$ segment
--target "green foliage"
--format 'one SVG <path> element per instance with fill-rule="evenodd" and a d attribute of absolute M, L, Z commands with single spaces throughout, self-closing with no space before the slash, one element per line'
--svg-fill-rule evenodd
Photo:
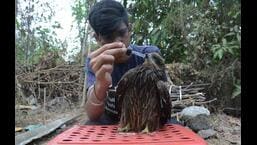
<path fill-rule="evenodd" d="M 167 63 L 175 61 L 178 62 L 192 62 L 197 64 L 200 61 L 202 61 L 215 64 L 223 58 L 223 56 L 228 55 L 233 58 L 237 58 L 240 57 L 241 39 L 241 25 L 240 18 L 241 14 L 240 9 L 240 1 L 233 0 L 233 2 L 215 1 L 211 3 L 207 0 L 181 1 L 172 1 L 166 0 L 162 1 L 146 0 L 140 1 L 132 1 L 135 3 L 128 7 L 131 15 L 131 19 L 133 24 L 132 42 L 139 44 L 148 44 L 157 45 L 160 49 Z M 207 65 L 206 63 L 201 65 Z"/>
<path fill-rule="evenodd" d="M 86 0 L 76 0 L 74 4 L 74 6 L 72 6 L 72 15 L 76 17 L 75 18 L 78 23 L 82 23 L 86 16 L 87 12 L 87 5 Z"/>
<path fill-rule="evenodd" d="M 86 18 L 88 11 L 87 6 L 88 8 L 88 4 L 86 0 L 76 0 L 73 6 L 72 7 L 72 16 L 75 16 L 75 20 L 77 24 L 79 32 L 78 38 L 79 38 L 83 39 L 85 36 L 85 28 Z"/>
<path fill-rule="evenodd" d="M 237 43 L 237 41 L 226 42 L 228 41 L 224 38 L 222 40 L 222 44 L 214 44 L 212 47 L 212 52 L 214 53 L 213 58 L 217 60 L 221 60 L 224 55 L 224 54 L 228 53 L 232 55 L 234 57 L 239 57 L 240 53 L 239 51 L 240 47 Z"/>
<path fill-rule="evenodd" d="M 133 26 L 132 37 L 132 43 L 140 44 L 155 45 L 161 49 L 161 52 L 165 59 L 166 63 L 176 62 L 189 63 L 193 65 L 198 70 L 202 70 L 210 68 L 219 68 L 219 64 L 226 66 L 233 63 L 236 59 L 240 61 L 241 53 L 240 55 L 241 47 L 241 0 L 215 0 L 211 1 L 207 0 L 183 0 L 178 1 L 174 0 L 164 0 L 160 1 L 152 0 L 141 0 L 139 1 L 133 0 L 128 9 Z M 241 85 L 240 81 L 235 81 L 233 84 L 234 89 L 232 97 L 238 96 L 241 92 Z M 240 80 L 240 76 L 233 76 L 236 80 Z M 239 70 L 230 70 L 238 72 Z M 225 71 L 221 69 L 220 72 Z"/>
<path fill-rule="evenodd" d="M 59 40 L 55 32 L 56 29 L 60 29 L 61 27 L 60 23 L 52 20 L 52 18 L 56 12 L 52 10 L 53 6 L 47 2 L 40 2 L 39 0 L 29 1 L 21 0 L 19 2 L 17 15 L 16 19 L 16 35 L 15 39 L 16 49 L 15 47 L 16 53 L 16 61 L 21 64 L 37 64 L 39 61 L 41 56 L 49 52 L 57 52 L 61 54 L 66 49 L 62 49 L 65 44 Z M 51 26 L 42 26 L 45 24 L 49 24 Z M 36 6 L 38 9 L 34 9 Z"/>

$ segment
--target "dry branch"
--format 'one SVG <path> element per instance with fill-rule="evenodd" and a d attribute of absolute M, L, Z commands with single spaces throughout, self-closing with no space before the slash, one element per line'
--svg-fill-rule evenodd
<path fill-rule="evenodd" d="M 173 84 L 169 84 L 168 87 L 170 92 L 170 96 L 172 101 L 172 111 L 173 117 L 177 115 L 175 114 L 180 112 L 186 107 L 194 105 L 202 105 L 213 102 L 213 101 L 217 100 L 216 98 L 206 101 L 205 94 L 199 91 L 205 90 L 204 89 L 205 87 L 209 85 L 210 84 L 194 84 L 192 83 L 188 85 L 178 86 Z"/>
<path fill-rule="evenodd" d="M 83 79 L 82 81 L 78 80 L 80 79 L 80 74 L 84 72 L 80 70 L 84 68 L 83 67 L 82 65 L 62 65 L 64 64 L 50 68 L 46 68 L 42 69 L 44 67 L 37 66 L 37 67 L 30 70 L 31 71 L 26 71 L 26 68 L 25 68 L 21 66 L 16 67 L 16 79 L 18 83 L 19 81 L 19 85 L 17 89 L 19 92 L 16 94 L 23 94 L 27 99 L 30 95 L 31 96 L 38 99 L 38 102 L 43 103 L 43 95 L 39 95 L 44 93 L 42 91 L 45 89 L 43 88 L 47 88 L 46 97 L 46 101 L 49 101 L 49 99 L 53 99 L 57 97 L 65 97 L 69 99 L 70 100 L 75 100 L 79 101 L 78 98 L 81 98 L 83 89 Z"/>

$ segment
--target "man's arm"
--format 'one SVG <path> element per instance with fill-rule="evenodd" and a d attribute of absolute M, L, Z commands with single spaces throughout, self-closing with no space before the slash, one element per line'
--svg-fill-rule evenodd
<path fill-rule="evenodd" d="M 106 95 L 109 85 L 111 85 L 112 81 L 111 74 L 113 70 L 113 66 L 115 57 L 116 55 L 125 54 L 125 53 L 127 49 L 125 47 L 124 49 L 124 44 L 115 42 L 115 43 L 108 44 L 104 45 L 89 55 L 90 61 L 90 67 L 92 70 L 92 72 L 95 76 L 95 80 L 94 85 L 91 86 L 88 90 L 87 97 L 87 101 L 85 105 L 86 112 L 90 120 L 98 120 L 103 113 L 104 109 L 104 101 L 107 95 Z"/>
<path fill-rule="evenodd" d="M 101 98 L 105 98 L 106 97 L 106 93 L 107 89 L 98 89 L 100 88 L 96 86 L 98 85 L 91 85 L 93 86 L 89 87 L 87 95 L 87 101 L 85 105 L 85 108 L 88 116 L 90 120 L 97 120 L 103 114 L 104 108 L 104 100 L 103 100 L 98 99 Z M 97 97 L 99 96 L 99 98 Z"/>

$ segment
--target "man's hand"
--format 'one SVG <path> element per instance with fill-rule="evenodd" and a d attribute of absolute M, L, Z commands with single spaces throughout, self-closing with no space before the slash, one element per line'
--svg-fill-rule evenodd
<path fill-rule="evenodd" d="M 95 51 L 90 54 L 89 57 L 91 58 L 90 65 L 96 77 L 95 88 L 100 94 L 95 94 L 99 97 L 98 99 L 104 100 L 105 95 L 103 95 L 98 91 L 102 90 L 106 91 L 108 88 L 112 83 L 111 72 L 112 74 L 113 69 L 113 65 L 115 60 L 125 54 L 127 49 L 123 43 L 119 42 L 114 42 L 112 43 L 106 44 L 101 47 Z"/>

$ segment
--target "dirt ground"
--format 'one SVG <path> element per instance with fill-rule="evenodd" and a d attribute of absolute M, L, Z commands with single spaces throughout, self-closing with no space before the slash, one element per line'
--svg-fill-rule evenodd
<path fill-rule="evenodd" d="M 223 114 L 211 114 L 210 117 L 212 123 L 214 128 L 213 129 L 217 132 L 216 136 L 206 139 L 209 145 L 241 145 L 241 119 Z M 57 135 L 70 128 L 76 124 L 82 124 L 87 120 L 87 116 L 83 113 L 81 116 L 75 119 L 68 124 L 66 124 L 60 128 L 49 134 L 39 139 L 35 140 L 28 144 L 29 145 L 46 145 L 48 141 L 52 139 Z M 53 118 L 58 118 L 62 117 L 63 113 L 62 115 L 57 115 L 56 113 L 52 115 L 52 120 L 54 120 Z M 65 113 L 74 113 L 74 110 L 73 111 L 67 112 Z M 80 111 L 81 113 L 81 110 L 75 110 L 76 111 Z"/>
<path fill-rule="evenodd" d="M 217 131 L 217 135 L 216 136 L 206 140 L 210 145 L 232 145 L 230 144 L 237 145 L 241 145 L 241 118 L 238 118 L 226 115 L 227 114 L 213 114 L 210 116 L 214 127 L 214 130 Z"/>
<path fill-rule="evenodd" d="M 84 114 L 81 115 L 81 116 L 75 119 L 68 124 L 65 124 L 65 126 L 63 126 L 60 128 L 59 128 L 48 135 L 45 136 L 39 139 L 35 140 L 28 144 L 26 145 L 47 145 L 48 142 L 59 134 L 60 134 L 66 130 L 74 126 L 75 125 L 83 124 L 87 119 L 87 116 Z"/>
<path fill-rule="evenodd" d="M 70 109 L 63 110 L 57 109 L 55 111 L 49 112 L 45 112 L 45 122 L 46 124 L 61 118 L 66 117 L 70 115 L 71 116 L 80 112 L 82 115 L 66 123 L 56 130 L 45 136 L 39 139 L 34 140 L 31 142 L 27 144 L 30 145 L 46 145 L 48 141 L 49 141 L 55 137 L 57 135 L 68 129 L 77 124 L 83 124 L 87 119 L 87 115 L 83 113 L 83 110 L 74 108 Z M 15 120 L 15 126 L 22 127 L 24 128 L 29 125 L 41 124 L 45 124 L 43 122 L 44 114 L 42 110 L 40 109 L 36 110 L 28 110 L 24 111 L 16 110 L 15 115 L 16 113 Z M 15 135 L 18 135 L 23 133 L 27 131 L 24 130 L 20 132 L 15 132 Z"/>

